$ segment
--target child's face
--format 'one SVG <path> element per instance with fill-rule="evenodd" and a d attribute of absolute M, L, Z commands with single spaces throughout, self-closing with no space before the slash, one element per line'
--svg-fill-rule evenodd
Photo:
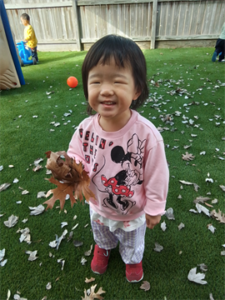
<path fill-rule="evenodd" d="M 122 120 L 126 123 L 130 117 L 130 106 L 133 100 L 135 100 L 139 97 L 140 93 L 136 90 L 133 77 L 132 72 L 131 66 L 127 65 L 123 68 L 116 65 L 114 60 L 115 59 L 111 58 L 110 63 L 103 65 L 100 60 L 98 65 L 91 69 L 88 76 L 88 99 L 89 103 L 93 110 L 99 113 L 103 119 L 107 122 Z"/>
<path fill-rule="evenodd" d="M 29 22 L 21 17 L 20 19 L 22 24 L 25 26 L 26 26 Z"/>

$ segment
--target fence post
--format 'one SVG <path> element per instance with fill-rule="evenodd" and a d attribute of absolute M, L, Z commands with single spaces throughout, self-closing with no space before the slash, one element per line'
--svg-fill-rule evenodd
<path fill-rule="evenodd" d="M 157 13 L 157 8 L 158 0 L 153 0 L 153 5 L 152 18 L 152 22 L 151 37 L 151 49 L 155 49 L 155 45 L 156 29 Z"/>
<path fill-rule="evenodd" d="M 76 33 L 76 40 L 78 52 L 79 51 L 83 50 L 81 48 L 80 28 L 80 24 L 78 11 L 77 0 L 72 0 L 72 6 L 74 11 L 76 28 L 75 27 Z"/>

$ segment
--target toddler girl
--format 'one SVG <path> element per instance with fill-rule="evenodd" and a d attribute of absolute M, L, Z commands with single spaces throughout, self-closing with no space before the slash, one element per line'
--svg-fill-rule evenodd
<path fill-rule="evenodd" d="M 153 124 L 134 110 L 143 104 L 148 97 L 148 90 L 146 82 L 146 64 L 144 56 L 141 50 L 132 40 L 117 35 L 108 35 L 97 41 L 88 52 L 83 63 L 82 72 L 84 93 L 88 103 L 89 117 L 82 121 L 69 143 L 68 155 L 78 162 L 82 162 L 91 179 L 90 189 L 95 193 L 96 200 L 90 200 L 90 215 L 94 238 L 96 243 L 91 268 L 94 273 L 102 274 L 106 271 L 111 249 L 116 248 L 119 241 L 119 249 L 122 259 L 126 265 L 126 277 L 129 282 L 139 282 L 143 277 L 142 260 L 143 256 L 146 226 L 151 229 L 160 222 L 161 216 L 165 211 L 169 175 L 162 137 Z M 92 109 L 97 113 L 92 115 Z"/>

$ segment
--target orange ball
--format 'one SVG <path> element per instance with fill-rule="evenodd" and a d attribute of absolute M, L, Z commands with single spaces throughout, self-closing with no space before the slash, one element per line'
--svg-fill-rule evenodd
<path fill-rule="evenodd" d="M 78 81 L 77 78 L 76 78 L 72 76 L 68 78 L 67 81 L 67 85 L 72 88 L 74 88 L 78 85 Z"/>

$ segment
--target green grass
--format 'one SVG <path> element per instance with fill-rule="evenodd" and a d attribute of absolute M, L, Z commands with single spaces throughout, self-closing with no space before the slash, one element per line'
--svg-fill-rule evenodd
<path fill-rule="evenodd" d="M 0 194 L 0 213 L 4 215 L 0 218 L 1 240 L 0 249 L 6 248 L 7 265 L 0 268 L 1 279 L 0 299 L 7 299 L 7 289 L 11 290 L 11 300 L 16 292 L 20 291 L 22 297 L 32 300 L 39 300 L 46 296 L 48 300 L 64 300 L 81 299 L 85 289 L 96 283 L 98 289 L 101 285 L 105 291 L 104 299 L 137 299 L 198 300 L 208 299 L 211 292 L 215 300 L 224 299 L 225 295 L 224 284 L 224 257 L 220 254 L 223 249 L 224 239 L 224 224 L 203 214 L 194 214 L 188 211 L 195 208 L 193 201 L 197 196 L 204 196 L 211 191 L 211 199 L 218 198 L 218 204 L 213 205 L 216 210 L 221 209 L 224 213 L 224 193 L 218 185 L 225 185 L 224 168 L 225 161 L 217 157 L 224 157 L 225 116 L 224 111 L 225 88 L 218 81 L 225 82 L 225 64 L 210 62 L 213 49 L 207 48 L 190 49 L 161 49 L 144 51 L 148 68 L 148 80 L 160 81 L 159 88 L 149 82 L 151 100 L 138 110 L 144 116 L 149 119 L 158 127 L 168 127 L 170 130 L 161 132 L 165 141 L 167 158 L 170 168 L 170 181 L 167 208 L 173 207 L 175 220 L 168 220 L 164 215 L 161 221 L 166 221 L 167 229 L 164 233 L 159 225 L 153 230 L 146 230 L 146 246 L 143 261 L 145 280 L 150 282 L 152 288 L 147 293 L 140 289 L 141 283 L 131 284 L 125 280 L 125 267 L 116 248 L 112 251 L 107 272 L 102 277 L 91 273 L 90 266 L 92 256 L 88 257 L 86 265 L 82 266 L 80 262 L 81 258 L 94 242 L 89 226 L 84 228 L 89 221 L 88 205 L 77 204 L 71 209 L 69 201 L 64 205 L 68 213 L 60 212 L 56 207 L 38 216 L 29 216 L 29 206 L 37 206 L 46 200 L 37 198 L 37 192 L 50 190 L 54 186 L 46 180 L 45 167 L 36 173 L 32 171 L 34 159 L 45 158 L 45 151 L 67 150 L 74 129 L 87 115 L 81 80 L 81 66 L 86 52 L 39 53 L 40 64 L 22 68 L 26 84 L 18 89 L 1 92 L 0 101 L 0 147 L 1 151 L 0 164 L 5 167 L 0 173 L 1 177 L 0 184 L 8 182 L 12 185 Z M 58 251 L 49 247 L 49 242 L 55 239 L 55 234 L 61 235 L 64 229 L 59 225 L 64 221 L 68 221 L 68 232 L 78 222 L 72 241 L 63 240 Z M 208 268 L 206 275 L 207 285 L 199 285 L 189 281 L 187 277 L 189 270 L 204 262 Z M 26 227 L 30 229 L 32 243 L 19 242 L 20 233 L 16 231 Z M 171 95 L 166 93 L 178 87 L 186 89 L 194 98 L 185 99 L 185 95 Z M 160 115 L 173 114 L 176 110 L 182 113 L 180 117 L 173 115 L 173 125 L 166 124 L 161 120 Z M 65 81 L 71 75 L 76 76 L 79 82 L 78 87 L 70 91 Z M 4 223 L 12 213 L 20 218 L 14 228 L 5 227 Z M 179 180 L 184 180 L 197 183 L 200 187 L 197 193 L 192 186 L 184 185 L 181 190 Z M 32 262 L 28 262 L 27 250 L 38 250 L 38 259 Z M 201 124 L 196 127 L 182 123 L 182 115 L 194 120 L 194 124 Z M 182 155 L 187 151 L 194 155 L 195 159 L 189 162 L 182 160 Z M 155 241 L 165 247 L 159 254 L 153 250 Z M 83 247 L 75 248 L 73 244 L 74 239 L 83 241 Z M 57 261 L 60 257 L 66 260 L 63 272 Z M 83 280 L 92 276 L 96 278 L 96 282 L 87 284 Z M 167 85 L 170 79 L 178 80 L 183 79 L 179 84 L 171 83 L 173 87 Z M 211 224 L 217 228 L 214 234 L 208 230 L 207 224 Z M 208 172 L 215 183 L 205 183 Z M 29 195 L 21 195 L 20 187 L 29 191 Z M 48 282 L 52 282 L 52 289 L 47 291 L 45 287 Z M 72 109 L 72 115 L 66 118 L 62 115 Z M 177 227 L 182 222 L 186 225 L 180 232 Z M 60 122 L 59 128 L 51 125 L 53 121 Z M 192 144 L 191 148 L 185 150 L 182 146 Z M 54 90 L 50 98 L 45 93 Z M 158 111 L 153 104 L 161 104 Z M 19 183 L 12 183 L 15 178 L 19 178 Z M 23 218 L 28 218 L 28 223 L 22 223 Z M 201 151 L 206 151 L 206 155 L 200 155 Z M 194 101 L 200 104 L 188 105 Z M 55 256 L 49 258 L 49 251 Z M 73 215 L 77 215 L 77 219 L 73 220 Z M 216 121 L 215 114 L 220 116 Z M 177 199 L 180 194 L 183 199 Z M 20 199 L 22 204 L 16 204 Z M 41 165 L 45 166 L 46 159 Z M 214 124 L 220 122 L 219 127 Z M 197 137 L 190 136 L 197 133 Z M 202 87 L 201 92 L 196 90 Z M 198 115 L 198 120 L 193 118 Z"/>

